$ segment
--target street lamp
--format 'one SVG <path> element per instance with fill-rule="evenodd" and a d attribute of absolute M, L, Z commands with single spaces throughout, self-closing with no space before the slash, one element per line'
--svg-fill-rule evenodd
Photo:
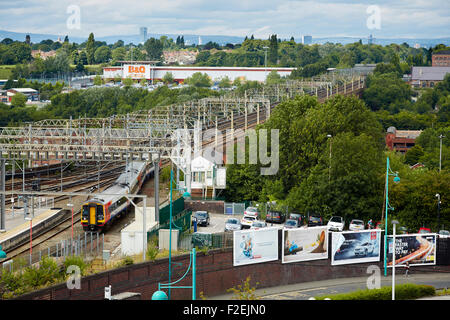
<path fill-rule="evenodd" d="M 267 49 L 269 49 L 269 47 L 265 46 L 263 48 L 265 51 L 265 75 L 267 79 Z"/>
<path fill-rule="evenodd" d="M 442 140 L 445 136 L 444 137 L 441 133 L 439 137 L 440 141 L 440 150 L 439 165 L 439 172 L 441 172 L 441 167 L 442 151 Z"/>
<path fill-rule="evenodd" d="M 329 134 L 328 133 L 327 138 L 330 139 L 330 148 L 329 163 L 329 181 L 330 183 L 331 171 L 331 163 L 332 147 L 332 139 L 331 141 L 332 136 L 333 135 Z"/>
<path fill-rule="evenodd" d="M 395 269 L 396 249 L 395 251 L 396 245 L 395 239 L 396 233 L 396 225 L 400 223 L 396 220 L 394 220 L 392 221 L 393 227 L 393 241 L 392 252 L 393 250 L 392 256 L 393 254 L 392 263 L 392 300 L 395 300 Z"/>
<path fill-rule="evenodd" d="M 437 225 L 437 232 L 439 232 L 440 226 L 440 202 L 441 204 L 440 194 L 437 193 L 435 196 L 438 198 L 438 204 L 437 206 L 438 210 Z"/>
<path fill-rule="evenodd" d="M 385 196 L 385 224 L 384 245 L 384 275 L 387 276 L 387 243 L 388 221 L 388 210 L 394 210 L 394 208 L 389 205 L 388 192 L 389 180 L 389 176 L 394 176 L 394 183 L 398 183 L 400 182 L 400 178 L 398 176 L 398 172 L 393 172 L 390 167 L 389 162 L 389 157 L 387 157 L 386 172 Z"/>

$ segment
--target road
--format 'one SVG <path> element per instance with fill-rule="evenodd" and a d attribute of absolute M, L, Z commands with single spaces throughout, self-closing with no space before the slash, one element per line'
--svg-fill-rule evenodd
<path fill-rule="evenodd" d="M 360 289 L 367 289 L 367 277 L 357 277 L 353 278 L 344 278 L 302 283 L 266 288 L 256 289 L 255 294 L 263 300 L 308 300 L 312 297 L 330 295 L 351 292 Z M 407 278 L 403 275 L 396 275 L 396 284 L 406 283 L 425 284 L 434 286 L 437 289 L 450 288 L 450 273 L 431 273 L 429 274 L 412 274 Z M 232 293 L 213 297 L 207 297 L 211 300 L 229 300 L 233 297 Z M 382 277 L 381 282 L 381 286 L 388 286 L 392 285 L 392 279 L 390 276 L 386 277 Z M 443 297 L 432 297 L 423 299 L 442 300 L 450 300 L 450 295 Z"/>

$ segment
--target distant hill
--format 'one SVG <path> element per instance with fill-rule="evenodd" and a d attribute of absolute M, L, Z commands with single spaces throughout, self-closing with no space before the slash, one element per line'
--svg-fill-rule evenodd
<path fill-rule="evenodd" d="M 210 41 L 216 42 L 221 45 L 224 45 L 228 43 L 232 43 L 234 44 L 243 42 L 244 38 L 243 37 L 213 35 L 184 35 L 185 45 L 198 44 L 199 42 L 199 36 L 203 45 Z M 0 41 L 5 38 L 10 38 L 19 41 L 25 41 L 26 34 L 29 34 L 32 43 L 38 43 L 44 40 L 50 39 L 56 41 L 60 37 L 62 41 L 66 35 L 64 34 L 59 35 L 51 34 L 19 33 L 15 32 L 0 30 Z M 94 32 L 95 39 L 98 41 L 105 41 L 109 44 L 115 43 L 119 40 L 123 40 L 125 44 L 133 43 L 138 45 L 141 40 L 139 35 L 123 35 L 100 37 L 96 37 Z M 162 36 L 166 36 L 175 40 L 181 34 L 147 34 L 147 39 L 152 37 L 159 38 Z M 87 38 L 69 36 L 69 41 L 72 42 L 81 43 L 87 40 Z"/>
<path fill-rule="evenodd" d="M 423 47 L 433 47 L 438 44 L 450 45 L 450 37 L 443 38 L 426 39 L 416 38 L 393 38 L 389 39 L 385 38 L 374 38 L 373 44 L 388 45 L 392 43 L 401 44 L 405 42 L 412 46 L 418 44 Z M 199 37 L 203 45 L 210 41 L 223 45 L 230 43 L 234 44 L 243 42 L 244 37 L 213 35 L 184 35 L 185 45 L 199 44 Z M 329 37 L 313 38 L 311 42 L 321 44 L 328 42 L 345 44 L 357 42 L 361 39 L 364 44 L 367 44 L 368 40 L 367 36 L 363 37 Z M 119 40 L 123 40 L 125 44 L 133 43 L 138 44 L 141 40 L 139 35 L 116 35 L 118 36 L 95 37 L 96 41 L 106 41 L 109 45 Z M 44 40 L 50 39 L 56 41 L 60 37 L 63 41 L 65 34 L 58 35 L 52 34 L 41 34 L 29 33 L 32 43 L 38 43 Z M 10 38 L 19 41 L 25 41 L 25 37 L 28 33 L 22 33 L 0 30 L 0 41 L 5 38 Z M 166 36 L 175 40 L 181 34 L 148 34 L 146 38 Z M 88 38 L 78 37 L 69 37 L 70 42 L 82 43 Z M 300 42 L 302 38 L 298 37 L 295 41 Z"/>

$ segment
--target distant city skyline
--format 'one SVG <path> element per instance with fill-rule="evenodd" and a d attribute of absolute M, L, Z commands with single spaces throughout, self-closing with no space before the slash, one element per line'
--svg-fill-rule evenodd
<path fill-rule="evenodd" d="M 157 34 L 177 34 L 234 36 L 243 37 L 253 35 L 257 38 L 267 39 L 272 33 L 288 39 L 292 36 L 299 40 L 304 35 L 310 35 L 314 38 L 329 37 L 367 37 L 370 33 L 375 38 L 437 38 L 450 36 L 450 2 L 441 0 L 412 0 L 372 1 L 362 0 L 357 3 L 351 0 L 324 0 L 308 1 L 230 0 L 224 3 L 219 3 L 203 0 L 166 0 L 162 1 L 150 0 L 144 2 L 135 0 L 122 1 L 114 0 L 69 0 L 25 0 L 18 2 L 2 2 L 0 29 L 15 32 L 52 34 L 56 32 L 74 37 L 87 37 L 92 31 L 96 37 L 101 37 L 139 34 L 139 27 L 145 27 Z M 375 4 L 379 10 L 380 23 L 378 28 L 368 28 L 368 21 L 372 15 L 367 9 Z"/>

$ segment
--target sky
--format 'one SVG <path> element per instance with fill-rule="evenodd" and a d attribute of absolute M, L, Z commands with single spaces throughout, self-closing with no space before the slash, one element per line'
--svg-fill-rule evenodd
<path fill-rule="evenodd" d="M 372 35 L 377 38 L 437 38 L 450 36 L 450 0 L 374 0 L 370 1 L 334 0 L 299 0 L 295 1 L 241 0 L 71 0 L 0 0 L 0 30 L 28 33 L 61 34 L 78 37 L 87 37 L 92 31 L 96 37 L 116 35 L 133 35 L 139 33 L 139 27 L 148 27 L 148 33 L 165 34 L 186 34 L 238 36 L 243 37 L 253 35 L 257 38 L 267 39 L 271 34 L 277 34 L 279 38 L 300 38 L 304 35 L 311 35 L 315 38 L 349 36 L 358 37 Z"/>

